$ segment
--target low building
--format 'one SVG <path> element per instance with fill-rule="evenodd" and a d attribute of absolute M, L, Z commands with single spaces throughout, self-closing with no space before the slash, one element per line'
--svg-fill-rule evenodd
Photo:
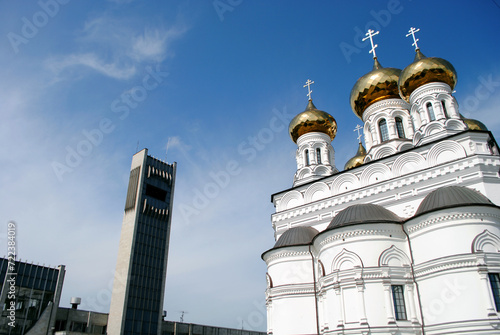
<path fill-rule="evenodd" d="M 58 308 L 55 326 L 55 334 L 58 335 L 81 334 L 107 334 L 107 330 L 108 314 L 90 311 L 78 310 L 77 307 L 81 302 L 81 298 L 72 298 L 71 300 L 72 308 Z"/>
<path fill-rule="evenodd" d="M 267 332 L 261 332 L 241 329 L 237 329 L 218 327 L 186 323 L 170 321 L 163 321 L 162 326 L 162 330 L 161 335 L 265 335 Z"/>
<path fill-rule="evenodd" d="M 107 330 L 108 314 L 82 310 L 78 310 L 77 306 L 80 302 L 79 298 L 72 298 L 72 308 L 59 308 L 57 312 L 57 319 L 55 325 L 55 335 L 72 335 L 95 334 L 107 334 Z M 161 335 L 265 335 L 265 332 L 261 332 L 239 329 L 235 329 L 188 323 L 162 320 Z"/>

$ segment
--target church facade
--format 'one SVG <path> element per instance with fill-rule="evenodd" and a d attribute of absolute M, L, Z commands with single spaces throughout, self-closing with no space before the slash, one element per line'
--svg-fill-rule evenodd
<path fill-rule="evenodd" d="M 268 334 L 280 335 L 307 334 L 500 334 L 500 190 L 500 157 L 497 143 L 483 123 L 461 116 L 453 91 L 458 77 L 452 64 L 441 58 L 424 56 L 418 47 L 412 27 L 416 59 L 403 70 L 382 67 L 376 56 L 373 44 L 374 69 L 360 78 L 353 87 L 350 98 L 353 111 L 363 121 L 364 147 L 360 141 L 358 151 L 341 172 L 335 167 L 334 150 L 331 144 L 337 129 L 336 121 L 331 115 L 316 108 L 310 96 L 306 109 L 292 120 L 289 127 L 291 138 L 298 146 L 296 154 L 297 168 L 292 188 L 274 194 L 272 198 L 276 211 L 271 218 L 277 244 L 261 255 L 267 266 L 267 288 Z M 366 36 L 372 41 L 373 31 L 369 31 Z"/>

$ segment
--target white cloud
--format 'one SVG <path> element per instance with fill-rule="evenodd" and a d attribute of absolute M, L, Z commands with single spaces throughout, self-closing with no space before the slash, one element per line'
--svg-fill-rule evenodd
<path fill-rule="evenodd" d="M 176 149 L 182 152 L 184 156 L 187 156 L 187 153 L 191 148 L 192 147 L 183 142 L 179 136 L 173 136 L 168 138 L 166 146 L 166 151 L 173 149 Z"/>
<path fill-rule="evenodd" d="M 57 74 L 59 74 L 65 70 L 77 66 L 82 66 L 87 67 L 109 77 L 117 79 L 130 79 L 136 72 L 136 67 L 132 65 L 123 65 L 118 62 L 111 62 L 107 63 L 103 60 L 93 53 L 87 53 L 83 54 L 74 54 L 56 59 L 52 58 L 47 61 L 47 66 Z"/>
<path fill-rule="evenodd" d="M 184 26 L 177 27 L 174 27 L 168 30 L 153 29 L 155 30 L 145 29 L 144 33 L 132 38 L 132 49 L 130 53 L 130 57 L 139 62 L 151 60 L 152 61 L 160 62 L 167 56 L 168 44 L 173 40 L 180 37 L 186 30 Z"/>
<path fill-rule="evenodd" d="M 92 49 L 94 52 L 77 52 L 57 57 L 52 57 L 46 62 L 48 66 L 58 76 L 76 67 L 83 67 L 97 72 L 108 77 L 120 80 L 126 80 L 132 77 L 137 73 L 136 69 L 145 63 L 160 63 L 168 56 L 172 56 L 173 52 L 169 48 L 172 41 L 182 37 L 187 30 L 187 26 L 178 20 L 169 29 L 154 27 L 144 27 L 136 28 L 133 23 L 117 19 L 107 14 L 102 14 L 86 21 L 75 39 L 78 49 Z"/>

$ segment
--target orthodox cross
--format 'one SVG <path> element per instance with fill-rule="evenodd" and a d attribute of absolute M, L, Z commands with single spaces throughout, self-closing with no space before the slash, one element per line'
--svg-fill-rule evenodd
<path fill-rule="evenodd" d="M 419 28 L 417 29 L 413 27 L 411 27 L 408 34 L 406 34 L 406 38 L 407 37 L 411 35 L 412 35 L 414 43 L 413 42 L 412 46 L 415 46 L 415 50 L 419 49 L 417 43 L 420 40 L 415 38 L 415 33 L 419 31 L 420 30 Z"/>
<path fill-rule="evenodd" d="M 373 53 L 373 58 L 376 58 L 375 48 L 379 46 L 378 45 L 374 45 L 372 37 L 380 33 L 378 32 L 380 31 L 375 32 L 374 30 L 369 29 L 367 33 L 364 35 L 368 36 L 362 39 L 362 41 L 364 41 L 368 39 L 370 39 L 371 47 L 371 51 L 370 49 L 369 53 Z"/>
<path fill-rule="evenodd" d="M 361 128 L 362 129 L 364 128 L 362 127 L 358 124 L 354 130 L 352 131 L 357 131 L 358 135 L 357 140 L 358 138 L 359 143 L 361 143 L 362 134 L 360 132 Z"/>
<path fill-rule="evenodd" d="M 313 82 L 315 81 L 311 81 L 309 78 L 306 82 L 306 84 L 302 87 L 308 87 L 308 92 L 307 97 L 308 95 L 309 100 L 312 100 L 311 96 L 312 90 L 310 89 L 310 85 L 315 83 Z"/>

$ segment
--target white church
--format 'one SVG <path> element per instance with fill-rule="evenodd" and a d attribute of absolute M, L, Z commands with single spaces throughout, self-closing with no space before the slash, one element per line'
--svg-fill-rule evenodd
<path fill-rule="evenodd" d="M 411 28 L 409 34 L 413 39 L 416 53 L 414 61 L 403 70 L 382 67 L 376 56 L 372 37 L 379 32 L 368 31 L 374 62 L 373 70 L 360 78 L 351 91 L 350 100 L 353 111 L 363 121 L 364 147 L 360 139 L 357 155 L 349 160 L 341 172 L 335 165 L 332 143 L 337 131 L 336 120 L 328 113 L 317 109 L 313 103 L 308 79 L 309 101 L 306 109 L 291 121 L 289 128 L 291 138 L 298 146 L 296 154 L 297 169 L 292 188 L 271 195 L 276 211 L 271 218 L 276 240 L 275 246 L 261 255 L 267 266 L 266 300 L 268 315 L 268 334 L 279 335 L 320 334 L 500 334 L 500 157 L 497 143 L 483 123 L 461 116 L 453 91 L 458 78 L 454 66 L 444 59 L 424 56 L 418 47 L 415 33 L 419 29 Z"/>

